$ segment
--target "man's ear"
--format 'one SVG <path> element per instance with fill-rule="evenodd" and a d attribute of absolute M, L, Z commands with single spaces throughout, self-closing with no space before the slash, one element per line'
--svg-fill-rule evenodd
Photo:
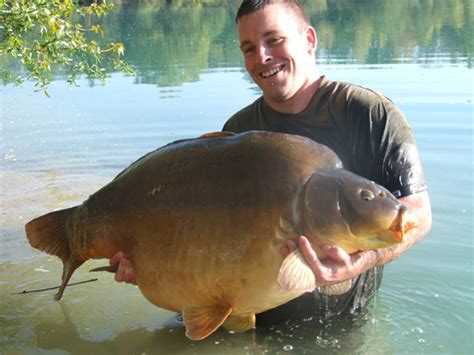
<path fill-rule="evenodd" d="M 308 52 L 313 55 L 315 53 L 317 46 L 317 36 L 316 31 L 312 26 L 308 26 L 305 30 L 305 37 L 307 42 Z"/>

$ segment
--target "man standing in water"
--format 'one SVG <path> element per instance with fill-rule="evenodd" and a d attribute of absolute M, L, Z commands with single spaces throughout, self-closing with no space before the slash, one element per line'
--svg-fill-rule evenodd
<path fill-rule="evenodd" d="M 224 130 L 238 133 L 253 130 L 263 130 L 302 135 L 328 146 L 336 152 L 347 169 L 383 185 L 411 209 L 415 216 L 417 228 L 409 232 L 405 242 L 390 248 L 360 252 L 349 255 L 340 248 L 333 246 L 323 246 L 330 258 L 320 261 L 308 240 L 303 236 L 299 238 L 298 245 L 315 275 L 316 283 L 320 286 L 333 284 L 352 279 L 352 287 L 348 292 L 337 296 L 322 295 L 316 290 L 279 307 L 257 315 L 257 325 L 272 324 L 292 318 L 352 314 L 364 309 L 379 287 L 384 265 L 398 257 L 424 236 L 431 229 L 431 208 L 422 169 L 413 135 L 402 113 L 390 100 L 378 93 L 356 85 L 332 81 L 319 73 L 315 61 L 317 42 L 316 32 L 297 0 L 244 0 L 236 16 L 240 46 L 248 73 L 264 93 L 260 98 L 231 117 L 224 126 Z M 120 264 L 115 277 L 118 281 L 135 282 L 131 263 L 119 252 L 111 260 L 111 264 Z M 283 251 L 284 255 L 297 247 L 295 243 L 289 243 Z"/>

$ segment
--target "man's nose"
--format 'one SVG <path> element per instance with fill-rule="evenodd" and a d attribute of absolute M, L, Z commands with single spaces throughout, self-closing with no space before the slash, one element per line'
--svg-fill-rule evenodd
<path fill-rule="evenodd" d="M 258 62 L 259 63 L 263 64 L 268 62 L 271 61 L 272 57 L 270 48 L 266 47 L 268 46 L 260 45 L 262 46 L 257 47 L 257 54 L 256 59 Z"/>

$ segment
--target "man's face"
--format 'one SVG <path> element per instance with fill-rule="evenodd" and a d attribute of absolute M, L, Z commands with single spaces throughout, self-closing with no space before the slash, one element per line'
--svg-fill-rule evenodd
<path fill-rule="evenodd" d="M 316 46 L 316 35 L 313 28 L 309 26 L 305 29 L 298 24 L 293 14 L 285 7 L 278 5 L 268 5 L 264 9 L 240 18 L 238 25 L 238 31 L 241 50 L 243 54 L 246 68 L 257 85 L 262 89 L 265 100 L 270 103 L 282 103 L 294 97 L 295 94 L 307 86 L 309 81 L 310 66 L 314 65 L 314 53 Z"/>

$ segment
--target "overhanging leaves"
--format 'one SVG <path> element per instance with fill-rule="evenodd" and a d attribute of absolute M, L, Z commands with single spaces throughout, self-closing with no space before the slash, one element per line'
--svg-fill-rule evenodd
<path fill-rule="evenodd" d="M 106 77 L 106 67 L 111 67 L 116 70 L 128 72 L 132 72 L 132 68 L 123 61 L 124 48 L 123 43 L 103 42 L 104 31 L 97 21 L 113 8 L 113 4 L 104 1 L 94 2 L 87 6 L 80 6 L 69 0 L 0 0 L 0 55 L 20 62 L 24 71 L 24 75 L 14 74 L 10 71 L 3 70 L 0 74 L 1 79 L 4 84 L 11 82 L 16 84 L 20 83 L 25 79 L 35 81 L 36 90 L 47 92 L 47 88 L 52 79 L 52 70 L 56 69 L 67 73 L 69 83 L 75 84 L 79 76 L 84 74 L 90 79 Z"/>

